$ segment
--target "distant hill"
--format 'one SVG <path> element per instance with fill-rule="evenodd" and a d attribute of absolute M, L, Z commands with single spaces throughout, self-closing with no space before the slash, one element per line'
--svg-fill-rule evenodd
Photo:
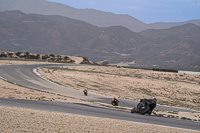
<path fill-rule="evenodd" d="M 175 23 L 163 23 L 165 22 L 159 23 L 145 24 L 145 23 L 135 18 L 125 14 L 119 14 L 121 15 L 111 13 L 109 12 L 105 12 L 92 9 L 78 9 L 67 6 L 67 5 L 51 2 L 44 0 L 0 0 L 0 11 L 17 10 L 19 10 L 25 13 L 33 13 L 47 15 L 59 15 L 67 17 L 84 21 L 97 26 L 100 27 L 121 26 L 125 27 L 135 32 L 138 32 L 149 29 L 165 29 L 189 23 L 192 23 L 200 26 L 200 20 L 193 20 L 185 22 Z"/>
<path fill-rule="evenodd" d="M 124 26 L 130 29 L 135 29 L 133 30 L 139 31 L 145 24 L 142 22 L 128 15 L 119 15 L 107 12 L 100 11 L 92 9 L 78 9 L 70 7 L 66 5 L 47 1 L 45 0 L 0 0 L 0 11 L 17 10 L 19 10 L 25 13 L 33 13 L 47 15 L 59 15 L 76 19 L 84 21 L 100 27 L 119 26 L 119 25 Z"/>
<path fill-rule="evenodd" d="M 192 64 L 196 61 L 197 65 L 200 60 L 200 50 L 199 52 L 200 46 L 200 26 L 198 26 L 190 23 L 184 25 L 173 27 L 168 29 L 160 30 L 147 30 L 140 33 L 144 37 L 148 38 L 148 42 L 147 42 L 138 51 L 145 51 L 145 54 L 142 55 L 145 57 L 148 55 L 152 55 L 151 56 L 147 58 L 152 58 L 154 59 L 151 59 L 151 63 L 154 62 L 154 63 L 158 62 L 162 64 L 186 64 L 184 65 Z M 145 63 L 147 59 L 146 57 L 145 61 L 139 60 Z"/>
<path fill-rule="evenodd" d="M 3 12 L 0 12 L 0 51 L 12 51 L 29 52 L 43 54 L 71 55 L 76 56 L 83 56 L 94 59 L 91 61 L 104 60 L 108 60 L 109 63 L 131 62 L 135 65 L 165 65 L 169 66 L 180 65 L 186 66 L 199 67 L 200 55 L 200 27 L 191 23 L 162 30 L 147 30 L 137 33 L 130 30 L 122 26 L 114 26 L 103 28 L 92 25 L 86 22 L 60 16 L 50 15 L 26 14 L 20 11 L 7 11 Z"/>
<path fill-rule="evenodd" d="M 200 26 L 200 19 L 195 19 L 197 20 L 191 20 L 183 22 L 170 22 L 168 23 L 164 22 L 160 22 L 148 24 L 145 28 L 146 30 L 149 29 L 167 29 L 172 27 L 179 26 L 190 23 Z"/>
<path fill-rule="evenodd" d="M 1 20 L 0 27 L 0 33 L 1 49 L 8 50 L 20 51 L 24 52 L 29 51 L 27 52 L 42 53 L 50 53 L 54 54 L 61 53 L 59 54 L 65 53 L 64 51 L 68 52 L 68 54 L 79 54 L 78 50 L 82 48 L 83 43 L 91 39 L 101 33 L 100 28 L 87 23 L 69 18 L 57 16 L 32 15 L 28 15 L 18 11 L 11 11 L 9 12 L 0 12 L 0 19 Z"/>
<path fill-rule="evenodd" d="M 132 49 L 132 47 L 135 47 L 137 38 L 141 36 L 135 33 L 128 29 L 121 26 L 102 28 L 95 26 L 85 22 L 65 17 L 52 15 L 50 16 L 41 15 L 33 14 L 26 14 L 20 11 L 6 11 L 4 12 L 0 12 L 0 40 L 1 44 L 0 49 L 2 50 L 28 52 L 38 53 L 53 54 L 75 55 L 88 56 L 98 55 L 101 56 L 115 56 L 122 52 L 126 53 Z"/>

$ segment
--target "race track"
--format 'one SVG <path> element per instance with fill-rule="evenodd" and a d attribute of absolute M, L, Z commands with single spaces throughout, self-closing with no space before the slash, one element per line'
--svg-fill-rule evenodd
<path fill-rule="evenodd" d="M 67 103 L 56 102 L 32 101 L 26 100 L 4 99 L 0 98 L 0 105 L 11 106 L 30 108 L 42 110 L 46 110 L 66 113 L 70 113 L 84 115 L 99 117 L 106 118 L 116 119 L 128 121 L 147 123 L 175 127 L 188 129 L 199 130 L 200 132 L 200 123 L 186 120 L 181 120 L 165 118 L 160 117 L 134 114 L 129 113 L 131 112 L 118 111 L 110 109 L 106 109 L 77 104 Z M 34 68 L 39 67 L 60 66 L 60 64 L 41 64 L 39 65 L 10 65 L 0 66 L 0 74 L 1 78 L 20 85 L 35 89 L 51 92 L 77 98 L 98 102 L 110 104 L 111 97 L 88 93 L 90 94 L 87 97 L 83 95 L 83 92 L 69 88 L 64 87 L 53 83 L 43 79 L 34 73 L 33 70 Z M 162 106 L 157 106 L 156 108 L 157 110 L 176 111 L 197 112 L 195 111 L 187 110 L 178 108 L 174 108 Z M 128 101 L 130 100 L 119 99 L 120 103 L 119 106 L 132 107 L 137 105 L 137 101 Z"/>

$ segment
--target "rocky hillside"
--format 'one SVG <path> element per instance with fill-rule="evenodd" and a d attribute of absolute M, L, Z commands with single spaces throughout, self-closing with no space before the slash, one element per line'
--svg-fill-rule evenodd
<path fill-rule="evenodd" d="M 5 50 L 14 51 L 31 52 L 36 53 L 57 54 L 72 55 L 79 54 L 83 46 L 83 43 L 91 39 L 101 33 L 100 28 L 92 25 L 85 22 L 80 21 L 64 17 L 56 16 L 31 15 L 25 14 L 19 11 L 12 11 L 10 12 L 4 12 L 0 13 L 0 35 L 1 49 Z"/>
<path fill-rule="evenodd" d="M 105 57 L 107 60 L 110 56 L 114 57 L 124 53 L 124 54 L 131 53 L 131 49 L 135 49 L 135 48 L 138 43 L 143 37 L 138 34 L 133 32 L 128 29 L 121 26 L 112 27 L 104 28 L 97 27 L 82 21 L 76 20 L 69 18 L 58 16 L 49 16 L 33 14 L 25 14 L 19 11 L 8 11 L 0 13 L 0 42 L 1 44 L 0 49 L 10 51 L 17 51 L 38 53 L 55 54 L 72 55 L 77 56 L 100 57 Z"/>
<path fill-rule="evenodd" d="M 168 66 L 170 65 L 175 66 L 184 66 L 199 67 L 200 53 L 199 51 L 200 47 L 200 27 L 191 23 L 162 30 L 148 30 L 137 33 L 130 30 L 122 26 L 114 26 L 103 28 L 95 26 L 85 22 L 65 17 L 59 16 L 31 14 L 26 14 L 20 11 L 8 11 L 4 12 L 0 12 L 0 50 L 39 53 L 63 55 L 84 56 L 95 62 L 99 60 L 108 60 L 109 63 L 132 62 L 132 65 L 153 66 L 151 65 Z"/>
<path fill-rule="evenodd" d="M 198 26 L 190 23 L 184 25 L 162 30 L 147 30 L 140 33 L 143 36 L 148 38 L 148 40 L 142 48 L 145 48 L 143 51 L 147 51 L 143 55 L 143 57 L 147 57 L 147 55 L 152 55 L 154 62 L 154 63 L 159 62 L 163 64 L 182 64 L 186 65 L 198 63 L 200 60 L 200 51 L 199 53 L 200 45 L 200 26 Z M 142 49 L 141 50 L 138 51 L 142 51 Z M 151 62 L 152 64 L 152 59 Z"/>
<path fill-rule="evenodd" d="M 20 52 L 4 51 L 0 51 L 0 58 L 5 59 L 9 58 L 14 59 L 26 59 L 37 60 L 46 61 L 53 62 L 68 63 L 74 63 L 75 61 L 70 58 L 70 57 L 62 55 L 46 54 L 40 54 L 25 52 Z"/>

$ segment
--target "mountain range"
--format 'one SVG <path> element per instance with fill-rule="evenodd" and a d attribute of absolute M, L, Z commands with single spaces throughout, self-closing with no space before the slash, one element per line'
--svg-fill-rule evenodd
<path fill-rule="evenodd" d="M 171 66 L 177 66 L 194 67 L 199 68 L 200 64 L 200 26 L 190 23 L 165 29 L 150 29 L 139 32 L 135 32 L 125 27 L 121 26 L 99 27 L 86 22 L 66 17 L 55 15 L 27 14 L 20 11 L 5 11 L 0 13 L 0 50 L 5 50 L 21 52 L 29 52 L 45 54 L 57 54 L 81 56 L 85 56 L 92 59 L 94 61 L 107 59 L 109 63 L 130 62 L 128 63 L 134 65 L 148 65 Z"/>
<path fill-rule="evenodd" d="M 0 0 L 0 11 L 17 10 L 19 10 L 25 13 L 32 13 L 46 15 L 58 15 L 84 21 L 96 26 L 100 27 L 121 26 L 125 27 L 135 32 L 140 32 L 149 29 L 165 29 L 170 28 L 175 26 L 179 26 L 184 24 L 191 23 L 200 26 L 200 19 L 196 20 L 192 20 L 184 22 L 180 22 L 170 23 L 161 22 L 149 24 L 147 24 L 131 16 L 124 14 L 114 14 L 109 12 L 105 12 L 92 9 L 77 9 L 63 4 L 51 2 L 44 0 Z"/>

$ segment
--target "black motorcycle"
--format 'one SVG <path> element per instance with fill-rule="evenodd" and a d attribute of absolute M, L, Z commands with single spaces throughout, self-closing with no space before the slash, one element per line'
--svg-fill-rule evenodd
<path fill-rule="evenodd" d="M 85 90 L 83 91 L 85 96 L 87 96 L 87 90 Z"/>
<path fill-rule="evenodd" d="M 153 99 L 141 99 L 136 108 L 135 106 L 131 111 L 131 113 L 140 113 L 142 115 L 146 114 L 147 112 L 150 116 L 153 110 L 156 106 L 156 99 L 155 98 Z"/>

